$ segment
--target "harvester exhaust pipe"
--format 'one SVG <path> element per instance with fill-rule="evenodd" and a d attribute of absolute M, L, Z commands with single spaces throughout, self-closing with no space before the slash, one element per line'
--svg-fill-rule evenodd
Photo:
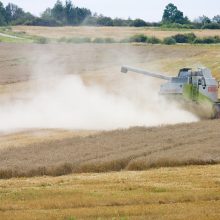
<path fill-rule="evenodd" d="M 167 76 L 162 74 L 156 73 L 154 73 L 148 72 L 144 70 L 131 67 L 127 66 L 122 66 L 121 68 L 121 72 L 123 73 L 127 73 L 129 71 L 142 74 L 148 76 L 161 79 L 165 80 L 169 80 L 167 81 L 171 80 L 172 77 Z"/>
<path fill-rule="evenodd" d="M 128 69 L 124 66 L 121 67 L 121 72 L 123 73 L 127 73 L 128 71 Z"/>

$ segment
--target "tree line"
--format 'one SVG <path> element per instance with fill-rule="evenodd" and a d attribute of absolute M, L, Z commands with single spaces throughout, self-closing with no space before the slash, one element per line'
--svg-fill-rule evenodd
<path fill-rule="evenodd" d="M 185 16 L 183 12 L 178 9 L 175 5 L 171 3 L 167 5 L 164 11 L 161 22 L 147 22 L 142 19 L 124 19 L 118 18 L 112 19 L 111 17 L 107 17 L 103 15 L 99 15 L 96 13 L 92 13 L 89 9 L 76 7 L 71 0 L 66 0 L 64 4 L 61 0 L 58 0 L 52 8 L 48 8 L 38 17 L 33 15 L 29 12 L 25 12 L 22 8 L 12 3 L 10 3 L 4 7 L 3 3 L 0 0 L 0 26 L 9 25 L 25 25 L 48 26 L 63 26 L 67 25 L 74 26 L 80 25 L 101 26 L 131 26 L 138 27 L 157 26 L 169 28 L 190 28 L 213 29 L 220 29 L 220 15 L 215 15 L 212 19 L 206 16 L 199 17 L 193 21 L 191 21 Z"/>
<path fill-rule="evenodd" d="M 161 23 L 162 26 L 166 27 L 189 28 L 194 29 L 192 28 L 203 29 L 220 29 L 220 15 L 217 15 L 212 18 L 212 19 L 204 15 L 197 18 L 194 21 L 190 21 L 187 16 L 184 16 L 184 13 L 177 8 L 174 4 L 171 3 L 167 5 L 164 11 Z"/>

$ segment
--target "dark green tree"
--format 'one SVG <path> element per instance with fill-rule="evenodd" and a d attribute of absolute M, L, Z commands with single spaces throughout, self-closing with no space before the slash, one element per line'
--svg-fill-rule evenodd
<path fill-rule="evenodd" d="M 81 24 L 86 18 L 91 16 L 92 14 L 90 10 L 89 9 L 76 7 L 75 10 L 76 10 L 76 14 L 78 22 L 78 24 Z"/>
<path fill-rule="evenodd" d="M 65 12 L 66 22 L 68 25 L 72 25 L 77 24 L 78 20 L 77 22 L 77 18 L 76 11 L 73 5 L 71 0 L 66 0 L 65 7 Z"/>
<path fill-rule="evenodd" d="M 13 21 L 15 21 L 19 19 L 24 19 L 22 18 L 28 17 L 29 14 L 24 12 L 22 8 L 19 8 L 17 5 L 10 3 L 6 6 L 5 11 L 6 15 L 6 19 L 7 23 L 9 23 Z"/>
<path fill-rule="evenodd" d="M 109 17 L 105 17 L 101 15 L 101 16 L 98 17 L 97 21 L 97 25 L 104 26 L 113 26 L 113 20 Z"/>
<path fill-rule="evenodd" d="M 6 23 L 6 12 L 4 6 L 2 2 L 0 2 L 0 25 L 5 25 Z"/>
<path fill-rule="evenodd" d="M 7 23 L 10 23 L 12 20 L 15 9 L 14 11 L 14 5 L 10 3 L 6 6 L 5 11 L 5 18 Z"/>
<path fill-rule="evenodd" d="M 113 25 L 116 26 L 124 26 L 125 24 L 123 20 L 124 19 L 116 18 L 113 20 Z"/>
<path fill-rule="evenodd" d="M 147 24 L 144 20 L 140 19 L 136 19 L 132 22 L 132 26 L 138 27 L 142 27 L 147 26 Z"/>
<path fill-rule="evenodd" d="M 41 20 L 42 19 L 49 22 L 54 21 L 57 23 L 59 23 L 61 25 L 78 25 L 82 23 L 85 19 L 91 17 L 92 14 L 91 11 L 85 8 L 81 8 L 75 7 L 74 6 L 71 0 L 66 0 L 65 4 L 64 6 L 60 0 L 58 0 L 52 9 L 49 8 L 44 11 L 41 16 Z"/>
<path fill-rule="evenodd" d="M 220 15 L 217 15 L 213 17 L 213 22 L 218 23 L 220 24 Z"/>
<path fill-rule="evenodd" d="M 204 15 L 202 16 L 201 16 L 196 19 L 195 20 L 196 23 L 200 23 L 204 25 L 207 24 L 211 23 L 211 19 L 208 17 Z"/>
<path fill-rule="evenodd" d="M 183 11 L 182 13 L 179 9 L 178 11 L 178 8 L 173 4 L 171 3 L 167 5 L 165 9 L 163 14 L 162 21 L 164 23 L 173 23 L 184 24 L 189 23 L 189 21 L 187 17 L 184 17 Z"/>
<path fill-rule="evenodd" d="M 44 19 L 51 19 L 52 17 L 52 9 L 51 8 L 47 8 L 41 15 L 41 18 Z"/>
<path fill-rule="evenodd" d="M 57 0 L 57 1 L 54 6 L 52 10 L 52 14 L 53 18 L 54 18 L 59 21 L 62 22 L 65 20 L 65 9 L 61 1 L 59 0 Z"/>

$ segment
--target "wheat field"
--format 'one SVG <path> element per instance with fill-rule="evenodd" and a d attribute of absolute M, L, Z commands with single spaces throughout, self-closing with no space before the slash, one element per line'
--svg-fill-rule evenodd
<path fill-rule="evenodd" d="M 126 170 L 143 170 L 157 167 L 170 166 L 180 166 L 198 164 L 215 164 L 220 162 L 220 141 L 219 134 L 220 124 L 218 120 L 215 121 L 204 121 L 199 123 L 168 126 L 163 126 L 160 128 L 132 128 L 128 130 L 119 130 L 94 134 L 73 133 L 71 138 L 71 132 L 55 137 L 53 133 L 52 137 L 48 136 L 42 140 L 43 134 L 46 136 L 48 131 L 39 131 L 41 138 L 40 140 L 35 137 L 37 133 L 31 132 L 25 134 L 21 133 L 1 137 L 0 153 L 0 178 L 7 178 L 21 176 L 50 175 L 54 176 L 72 173 L 85 172 L 102 172 Z"/>

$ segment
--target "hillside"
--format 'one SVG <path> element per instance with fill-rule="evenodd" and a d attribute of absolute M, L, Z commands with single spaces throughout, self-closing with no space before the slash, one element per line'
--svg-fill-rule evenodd
<path fill-rule="evenodd" d="M 140 67 L 155 72 L 161 72 L 174 76 L 180 68 L 188 66 L 195 68 L 203 66 L 209 67 L 216 78 L 220 80 L 220 45 L 177 45 L 173 46 L 138 44 L 67 44 L 63 43 L 35 44 L 15 41 L 18 43 L 1 43 L 0 60 L 0 219 L 8 219 L 28 220 L 32 218 L 52 220 L 57 219 L 69 220 L 82 219 L 182 219 L 219 219 L 220 183 L 220 134 L 220 120 L 200 120 L 195 116 L 170 102 L 158 99 L 158 92 L 161 81 L 130 73 L 126 75 L 119 72 L 122 64 Z M 51 37 L 61 37 L 64 29 L 32 29 L 33 34 Z M 103 34 L 110 35 L 110 31 L 104 29 L 100 32 L 90 32 L 92 38 Z M 77 29 L 66 31 L 67 37 L 75 34 Z M 114 28 L 114 38 L 124 35 Z M 162 35 L 171 33 L 163 31 Z"/>
<path fill-rule="evenodd" d="M 203 65 L 211 68 L 215 77 L 220 78 L 219 71 L 219 46 L 203 46 L 181 45 L 176 46 L 154 45 L 123 45 L 119 44 L 107 45 L 86 44 L 80 45 L 54 44 L 43 45 L 29 44 L 8 44 L 2 43 L 0 53 L 1 72 L 0 87 L 2 109 L 6 109 L 12 104 L 10 116 L 7 121 L 4 116 L 8 111 L 2 112 L 1 131 L 0 157 L 1 177 L 7 177 L 21 175 L 49 174 L 56 175 L 66 173 L 88 171 L 101 171 L 146 169 L 159 166 L 171 166 L 189 164 L 219 163 L 219 121 L 204 121 L 192 124 L 187 124 L 149 128 L 132 128 L 128 130 L 121 130 L 102 132 L 106 125 L 93 132 L 95 122 L 91 125 L 85 124 L 83 128 L 89 126 L 91 128 L 66 131 L 65 125 L 60 129 L 47 129 L 49 125 L 58 119 L 60 112 L 51 118 L 51 121 L 46 124 L 42 121 L 43 127 L 38 126 L 39 119 L 34 119 L 38 112 L 32 113 L 37 108 L 41 112 L 41 104 L 46 111 L 50 99 L 56 101 L 51 104 L 56 106 L 58 93 L 63 93 L 63 88 L 54 93 L 46 102 L 41 99 L 34 108 L 28 104 L 40 91 L 43 95 L 51 87 L 60 87 L 60 78 L 72 75 L 79 75 L 85 85 L 85 94 L 89 95 L 94 90 L 86 90 L 91 86 L 99 86 L 97 91 L 102 91 L 100 97 L 109 98 L 108 93 L 115 98 L 120 93 L 123 97 L 132 96 L 135 101 L 140 93 L 140 103 L 144 101 L 150 91 L 148 85 L 156 94 L 161 82 L 156 80 L 151 81 L 149 86 L 148 78 L 132 74 L 124 75 L 120 72 L 121 65 L 127 64 L 144 68 L 156 72 L 156 71 L 174 74 L 182 67 L 187 66 L 197 67 Z M 158 111 L 159 121 L 155 124 L 177 123 L 179 120 L 173 118 L 169 112 L 162 115 L 154 101 L 150 100 L 146 111 Z M 28 124 L 21 133 L 11 130 L 8 135 L 4 135 L 7 126 L 11 129 L 23 125 L 24 121 L 20 125 L 16 113 L 21 103 L 24 107 L 19 114 L 25 118 L 30 114 L 29 119 L 24 122 Z M 69 89 L 59 98 L 68 100 L 66 104 L 69 109 L 69 100 L 73 99 L 73 103 L 79 103 L 73 90 Z M 113 117 L 117 112 L 104 110 L 109 114 L 104 115 L 102 120 Z M 123 113 L 114 120 L 120 122 Z M 93 110 L 97 111 L 104 105 L 102 104 Z M 92 118 L 91 116 L 84 113 L 84 117 Z M 25 114 L 21 112 L 31 109 Z M 78 85 L 73 80 L 73 86 Z M 52 115 L 49 111 L 46 115 Z M 87 108 L 83 107 L 80 111 Z"/>
<path fill-rule="evenodd" d="M 141 67 L 156 72 L 163 72 L 170 75 L 177 74 L 180 68 L 188 66 L 195 68 L 197 67 L 206 66 L 210 68 L 217 79 L 220 79 L 220 63 L 219 59 L 220 45 L 207 45 L 203 46 L 191 45 L 176 45 L 172 46 L 158 45 L 154 45 L 102 44 L 49 44 L 45 45 L 31 44 L 11 44 L 1 43 L 0 58 L 1 69 L 0 78 L 0 84 L 7 84 L 25 81 L 34 77 L 46 77 L 52 73 L 57 74 L 79 74 L 82 78 L 102 85 L 103 81 L 111 81 L 112 85 L 122 80 L 120 71 L 121 65 L 127 64 L 133 66 Z"/>

